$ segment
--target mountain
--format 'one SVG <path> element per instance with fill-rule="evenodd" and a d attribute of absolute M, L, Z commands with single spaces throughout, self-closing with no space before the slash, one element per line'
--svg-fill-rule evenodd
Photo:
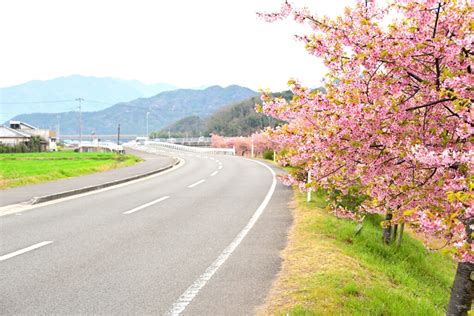
<path fill-rule="evenodd" d="M 98 111 L 117 103 L 131 100 L 142 97 L 150 97 L 164 91 L 173 90 L 177 88 L 168 84 L 144 84 L 135 80 L 125 80 L 110 78 L 101 78 L 76 75 L 66 77 L 62 77 L 44 81 L 36 80 L 10 87 L 0 88 L 0 123 L 20 114 L 33 113 L 47 113 L 64 112 L 78 109 L 78 102 L 73 100 L 80 97 L 83 98 L 82 107 L 84 111 Z"/>
<path fill-rule="evenodd" d="M 208 136 L 206 122 L 207 121 L 195 115 L 193 116 L 188 116 L 166 126 L 158 132 L 153 132 L 152 135 L 153 138 L 164 138 L 171 137 L 176 138 L 200 136 Z"/>
<path fill-rule="evenodd" d="M 123 134 L 139 134 L 144 135 L 146 131 L 146 119 L 148 111 L 149 131 L 158 130 L 171 123 L 184 117 L 194 115 L 202 117 L 207 117 L 223 106 L 244 100 L 257 95 L 255 91 L 234 84 L 225 88 L 218 86 L 212 86 L 203 90 L 183 89 L 163 92 L 150 98 L 139 98 L 129 102 L 123 102 L 99 111 L 82 113 L 83 129 L 83 135 L 90 135 L 93 131 L 97 134 L 115 134 L 119 123 Z M 55 129 L 59 122 L 61 135 L 77 135 L 79 131 L 79 112 L 73 111 L 55 114 L 47 113 L 39 113 L 18 115 L 14 119 L 26 122 L 38 127 Z"/>
<path fill-rule="evenodd" d="M 166 126 L 158 132 L 152 132 L 152 137 L 161 138 L 166 138 L 169 134 L 171 137 L 200 136 L 206 136 L 212 133 L 224 136 L 247 136 L 268 126 L 274 127 L 285 123 L 255 111 L 255 105 L 261 103 L 259 96 L 254 96 L 239 102 L 233 103 L 219 109 L 210 116 L 204 119 L 197 116 L 190 116 L 186 117 Z M 292 96 L 291 91 L 284 91 L 284 92 L 272 94 L 275 96 L 280 96 L 290 100 Z"/>

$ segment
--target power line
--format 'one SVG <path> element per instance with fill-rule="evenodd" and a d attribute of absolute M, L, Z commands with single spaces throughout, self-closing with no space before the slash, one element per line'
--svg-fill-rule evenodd
<path fill-rule="evenodd" d="M 60 100 L 42 101 L 33 101 L 15 102 L 0 102 L 0 104 L 8 105 L 11 104 L 11 105 L 18 104 L 34 104 L 51 103 L 57 103 L 72 102 L 76 100 L 72 99 L 69 99 L 71 100 Z"/>

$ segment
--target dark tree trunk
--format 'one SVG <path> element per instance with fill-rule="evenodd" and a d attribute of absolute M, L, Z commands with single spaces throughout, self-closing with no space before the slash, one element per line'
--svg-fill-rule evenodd
<path fill-rule="evenodd" d="M 458 265 L 451 293 L 450 301 L 448 306 L 447 315 L 450 316 L 465 316 L 471 310 L 472 302 L 474 298 L 474 263 L 464 262 L 459 262 Z M 474 224 L 474 218 L 466 219 L 465 228 L 468 239 L 468 243 L 472 245 L 472 237 L 473 231 L 470 226 Z"/>
<path fill-rule="evenodd" d="M 392 239 L 391 240 L 392 234 L 392 227 L 390 224 L 386 226 L 384 222 L 383 233 L 383 240 L 384 244 L 390 244 Z M 392 218 L 392 214 L 391 211 L 387 211 L 386 215 L 385 220 L 389 222 Z"/>
<path fill-rule="evenodd" d="M 447 313 L 448 316 L 463 316 L 467 315 L 467 312 L 471 309 L 472 301 L 474 298 L 474 264 L 466 262 L 459 262 L 458 265 L 454 282 L 451 292 L 450 302 L 449 303 Z"/>
<path fill-rule="evenodd" d="M 393 226 L 392 240 L 394 243 L 397 239 L 397 236 L 398 224 L 396 224 L 394 225 Z"/>

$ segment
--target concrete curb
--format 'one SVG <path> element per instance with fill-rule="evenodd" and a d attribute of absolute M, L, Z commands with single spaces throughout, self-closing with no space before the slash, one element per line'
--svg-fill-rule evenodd
<path fill-rule="evenodd" d="M 143 178 L 165 171 L 172 168 L 180 163 L 180 159 L 175 158 L 175 162 L 167 166 L 148 172 L 134 176 L 126 178 L 104 183 L 96 185 L 89 186 L 78 189 L 71 190 L 43 196 L 37 197 L 32 198 L 27 204 L 33 205 L 49 201 L 71 196 L 101 189 L 124 183 Z"/>

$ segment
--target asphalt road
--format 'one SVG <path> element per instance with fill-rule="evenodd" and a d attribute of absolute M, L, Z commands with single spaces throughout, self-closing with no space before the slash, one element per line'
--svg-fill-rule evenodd
<path fill-rule="evenodd" d="M 0 217 L 0 314 L 146 314 L 161 315 L 169 313 L 192 315 L 239 315 L 254 314 L 255 308 L 262 303 L 280 267 L 279 253 L 284 247 L 291 217 L 288 205 L 292 191 L 278 182 L 272 194 L 274 178 L 270 170 L 257 162 L 229 156 L 177 154 L 185 160 L 184 165 L 174 170 L 131 184 L 37 207 L 28 211 Z"/>

